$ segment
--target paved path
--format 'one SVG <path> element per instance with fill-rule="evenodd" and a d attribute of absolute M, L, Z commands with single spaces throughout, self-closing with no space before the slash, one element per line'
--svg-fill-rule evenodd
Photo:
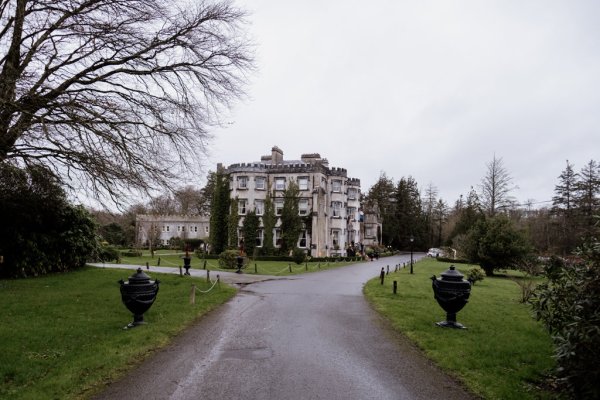
<path fill-rule="evenodd" d="M 393 333 L 368 305 L 362 295 L 362 286 L 368 279 L 378 276 L 381 267 L 407 261 L 407 256 L 398 256 L 336 269 L 245 285 L 237 296 L 218 310 L 208 315 L 122 380 L 109 386 L 97 399 L 205 399 L 218 400 L 241 399 L 381 399 L 468 399 L 472 397 L 430 363 L 405 339 Z M 228 274 L 221 279 L 242 279 Z"/>

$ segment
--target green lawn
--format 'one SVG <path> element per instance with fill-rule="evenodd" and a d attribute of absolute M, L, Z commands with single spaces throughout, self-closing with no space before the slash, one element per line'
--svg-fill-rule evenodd
<path fill-rule="evenodd" d="M 195 283 L 201 291 L 210 288 L 204 279 L 150 273 L 151 277 L 161 281 L 156 303 L 145 314 L 146 325 L 127 330 L 122 328 L 133 319 L 130 313 L 121 302 L 118 280 L 128 278 L 130 271 L 92 268 L 87 268 L 73 272 L 22 280 L 0 280 L 0 344 L 0 399 L 64 399 L 85 398 L 104 387 L 105 383 L 121 375 L 157 349 L 167 344 L 170 339 L 205 313 L 231 298 L 237 291 L 227 285 L 216 287 L 207 294 L 197 293 L 195 305 L 189 304 L 191 284 Z"/>
<path fill-rule="evenodd" d="M 515 282 L 505 277 L 487 277 L 473 286 L 469 302 L 457 316 L 457 320 L 469 328 L 464 330 L 437 327 L 434 323 L 445 319 L 445 313 L 434 299 L 430 277 L 434 274 L 438 276 L 451 265 L 428 258 L 416 263 L 413 276 L 406 269 L 388 275 L 382 287 L 378 278 L 369 281 L 364 289 L 365 295 L 375 309 L 389 319 L 393 327 L 415 342 L 427 355 L 449 373 L 459 378 L 470 390 L 486 399 L 521 400 L 543 398 L 548 396 L 536 388 L 536 383 L 542 379 L 542 375 L 553 367 L 552 346 L 549 334 L 531 316 L 529 306 L 519 303 L 520 290 Z M 456 268 L 464 274 L 473 266 L 457 264 Z M 393 295 L 393 280 L 398 281 L 398 294 Z"/>
<path fill-rule="evenodd" d="M 279 276 L 295 275 L 300 274 L 345 266 L 352 264 L 354 262 L 308 262 L 300 264 L 285 261 L 255 261 L 249 260 L 243 271 L 247 274 L 253 274 Z M 159 262 L 161 267 L 176 267 L 183 266 L 183 260 L 184 252 L 161 250 L 163 251 L 156 251 L 153 258 L 148 251 L 144 251 L 142 257 L 122 257 L 120 263 L 145 266 L 147 262 L 150 266 L 158 266 Z M 198 257 L 194 254 L 190 252 L 192 269 L 208 269 L 212 271 L 220 270 L 233 272 L 235 269 L 221 269 L 217 259 L 203 259 Z"/>

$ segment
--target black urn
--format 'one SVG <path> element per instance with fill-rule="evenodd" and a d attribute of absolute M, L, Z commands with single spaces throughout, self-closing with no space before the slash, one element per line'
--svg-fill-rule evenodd
<path fill-rule="evenodd" d="M 129 323 L 126 328 L 131 328 L 144 323 L 143 315 L 151 306 L 155 301 L 159 288 L 159 280 L 151 281 L 149 276 L 143 272 L 141 268 L 138 268 L 136 273 L 129 277 L 128 281 L 119 280 L 120 290 L 123 304 L 133 313 L 134 318 L 133 322 Z"/>
<path fill-rule="evenodd" d="M 465 329 L 464 326 L 456 321 L 456 315 L 467 303 L 470 295 L 471 287 L 471 283 L 463 279 L 463 275 L 452 266 L 441 274 L 441 278 L 438 278 L 434 275 L 431 277 L 434 297 L 447 314 L 445 321 L 435 323 L 441 327 L 447 327 Z"/>

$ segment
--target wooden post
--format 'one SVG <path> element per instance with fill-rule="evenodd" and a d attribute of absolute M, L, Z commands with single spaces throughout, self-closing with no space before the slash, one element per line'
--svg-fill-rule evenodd
<path fill-rule="evenodd" d="M 217 286 L 220 290 L 220 275 L 217 275 Z"/>
<path fill-rule="evenodd" d="M 257 273 L 257 263 L 255 263 L 255 267 L 254 270 L 255 268 L 255 273 Z"/>
<path fill-rule="evenodd" d="M 182 266 L 180 264 L 179 267 L 180 276 L 183 276 Z"/>
<path fill-rule="evenodd" d="M 305 262 L 305 271 L 308 271 L 308 264 L 309 263 Z"/>
<path fill-rule="evenodd" d="M 393 294 L 397 294 L 397 282 L 395 279 L 393 282 Z"/>
<path fill-rule="evenodd" d="M 203 269 L 206 270 L 207 262 L 205 258 L 203 264 Z"/>
<path fill-rule="evenodd" d="M 288 264 L 289 270 L 290 274 L 292 271 L 291 263 Z"/>
<path fill-rule="evenodd" d="M 195 304 L 195 298 L 196 286 L 197 285 L 193 284 L 191 286 L 190 300 L 190 304 Z"/>
<path fill-rule="evenodd" d="M 206 270 L 206 278 L 207 282 L 210 282 L 210 270 Z"/>
<path fill-rule="evenodd" d="M 385 272 L 383 267 L 382 266 L 380 274 L 381 284 L 382 285 L 384 284 Z"/>
<path fill-rule="evenodd" d="M 388 264 L 386 268 L 387 268 L 386 276 L 387 275 L 389 275 L 389 265 Z"/>
<path fill-rule="evenodd" d="M 146 269 L 149 270 L 149 262 L 146 262 Z"/>
<path fill-rule="evenodd" d="M 157 266 L 160 266 L 161 260 L 160 256 L 157 261 Z"/>
<path fill-rule="evenodd" d="M 321 269 L 320 265 L 320 261 L 318 264 L 318 269 Z"/>

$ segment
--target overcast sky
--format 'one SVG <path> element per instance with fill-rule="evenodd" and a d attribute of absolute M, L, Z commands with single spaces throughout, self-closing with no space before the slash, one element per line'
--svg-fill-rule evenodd
<path fill-rule="evenodd" d="M 422 192 L 430 183 L 438 188 L 440 197 L 452 206 L 460 194 L 467 194 L 471 186 L 478 187 L 494 154 L 503 161 L 518 187 L 513 194 L 519 201 L 550 201 L 559 175 L 564 169 L 568 158 L 578 172 L 590 159 L 600 160 L 600 1 L 513 0 L 488 1 L 318 0 L 288 1 L 266 0 L 236 0 L 236 4 L 250 11 L 248 31 L 256 45 L 257 71 L 250 79 L 247 99 L 235 105 L 224 128 L 216 129 L 207 168 L 214 170 L 217 163 L 256 162 L 275 145 L 283 150 L 285 159 L 299 159 L 302 153 L 318 153 L 329 160 L 330 166 L 347 168 L 349 177 L 360 178 L 363 193 L 368 191 L 383 171 L 396 182 L 402 177 L 413 176 Z"/>

